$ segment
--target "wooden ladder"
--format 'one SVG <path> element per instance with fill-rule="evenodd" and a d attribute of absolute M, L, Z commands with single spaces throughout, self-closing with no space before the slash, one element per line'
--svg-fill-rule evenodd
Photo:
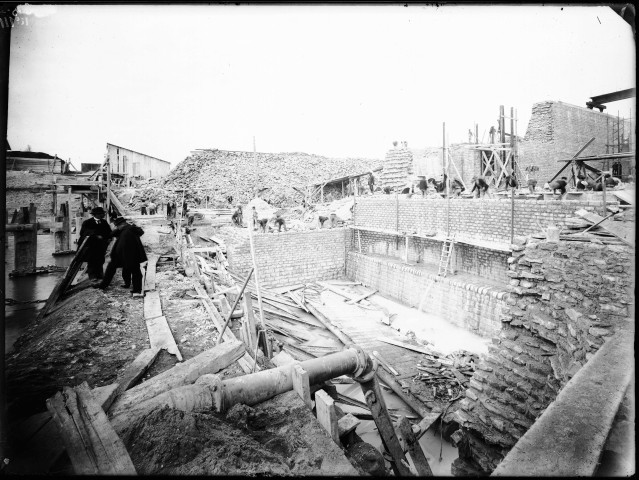
<path fill-rule="evenodd" d="M 438 276 L 442 276 L 445 277 L 449 271 L 450 263 L 454 248 L 454 235 L 453 237 L 447 238 L 443 241 L 441 257 L 440 258 L 438 273 Z"/>

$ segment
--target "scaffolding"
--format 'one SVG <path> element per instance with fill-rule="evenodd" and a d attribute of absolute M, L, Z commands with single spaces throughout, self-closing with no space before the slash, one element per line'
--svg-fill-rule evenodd
<path fill-rule="evenodd" d="M 499 187 L 504 177 L 514 174 L 517 179 L 524 179 L 518 163 L 517 111 L 512 106 L 510 110 L 510 116 L 506 116 L 503 104 L 500 108 L 497 133 L 498 141 L 495 141 L 495 135 L 491 129 L 491 143 L 484 144 L 477 143 L 468 147 L 469 149 L 478 151 L 480 156 L 479 160 L 480 170 L 479 174 L 484 177 L 489 185 L 495 189 Z M 510 126 L 509 131 L 506 131 L 507 119 Z"/>

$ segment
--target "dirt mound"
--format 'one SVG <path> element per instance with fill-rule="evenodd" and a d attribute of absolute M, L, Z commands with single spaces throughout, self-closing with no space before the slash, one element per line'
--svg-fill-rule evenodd
<path fill-rule="evenodd" d="M 125 444 L 139 474 L 204 475 L 355 475 L 356 471 L 346 459 L 341 451 L 321 428 L 308 409 L 294 392 L 288 392 L 254 407 L 237 405 L 225 415 L 184 412 L 165 407 L 153 411 L 119 433 Z"/>
<path fill-rule="evenodd" d="M 17 417 L 45 410 L 45 400 L 66 385 L 77 385 L 87 380 L 91 387 L 106 385 L 114 381 L 118 372 L 135 358 L 148 343 L 141 305 L 134 309 L 134 304 L 140 304 L 141 300 L 131 298 L 128 290 L 115 286 L 106 294 L 100 290 L 88 289 L 76 294 L 65 307 L 47 316 L 38 323 L 34 322 L 16 342 L 13 353 L 7 356 L 7 395 L 11 416 Z"/>
<path fill-rule="evenodd" d="M 245 204 L 254 197 L 255 175 L 256 163 L 258 171 L 258 192 L 263 189 L 259 196 L 278 208 L 300 204 L 303 197 L 293 186 L 303 191 L 308 184 L 342 176 L 363 172 L 381 165 L 382 161 L 360 158 L 332 158 L 302 153 L 257 153 L 255 161 L 252 152 L 214 150 L 193 151 L 190 156 L 176 166 L 164 180 L 163 185 L 168 188 L 188 188 L 190 192 L 186 198 L 191 199 L 196 195 L 202 196 L 209 195 L 212 201 L 227 206 L 226 196 L 233 196 L 234 204 L 240 203 Z"/>

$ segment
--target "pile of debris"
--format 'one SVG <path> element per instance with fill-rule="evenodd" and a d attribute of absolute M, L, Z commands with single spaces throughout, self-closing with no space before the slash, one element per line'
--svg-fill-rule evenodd
<path fill-rule="evenodd" d="M 219 150 L 197 150 L 174 168 L 164 180 L 162 186 L 169 189 L 188 188 L 187 198 L 198 196 L 209 196 L 212 202 L 227 204 L 227 196 L 233 197 L 233 203 L 245 204 L 257 194 L 273 206 L 278 207 L 292 206 L 301 203 L 306 185 L 324 180 L 362 172 L 378 166 L 381 161 L 361 158 L 331 158 L 303 153 L 257 153 Z M 257 191 L 253 191 L 257 182 Z"/>

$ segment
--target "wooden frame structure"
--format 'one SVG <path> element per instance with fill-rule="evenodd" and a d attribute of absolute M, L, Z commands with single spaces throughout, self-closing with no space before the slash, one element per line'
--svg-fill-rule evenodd
<path fill-rule="evenodd" d="M 374 173 L 383 170 L 383 165 L 363 173 L 340 177 L 308 185 L 306 189 L 306 201 L 310 203 L 324 203 L 324 188 L 329 185 L 334 185 L 341 184 L 342 192 L 342 198 L 346 198 L 347 194 L 346 185 L 350 185 L 351 190 L 349 191 L 353 192 L 355 186 L 361 177 L 369 175 L 371 171 Z"/>

